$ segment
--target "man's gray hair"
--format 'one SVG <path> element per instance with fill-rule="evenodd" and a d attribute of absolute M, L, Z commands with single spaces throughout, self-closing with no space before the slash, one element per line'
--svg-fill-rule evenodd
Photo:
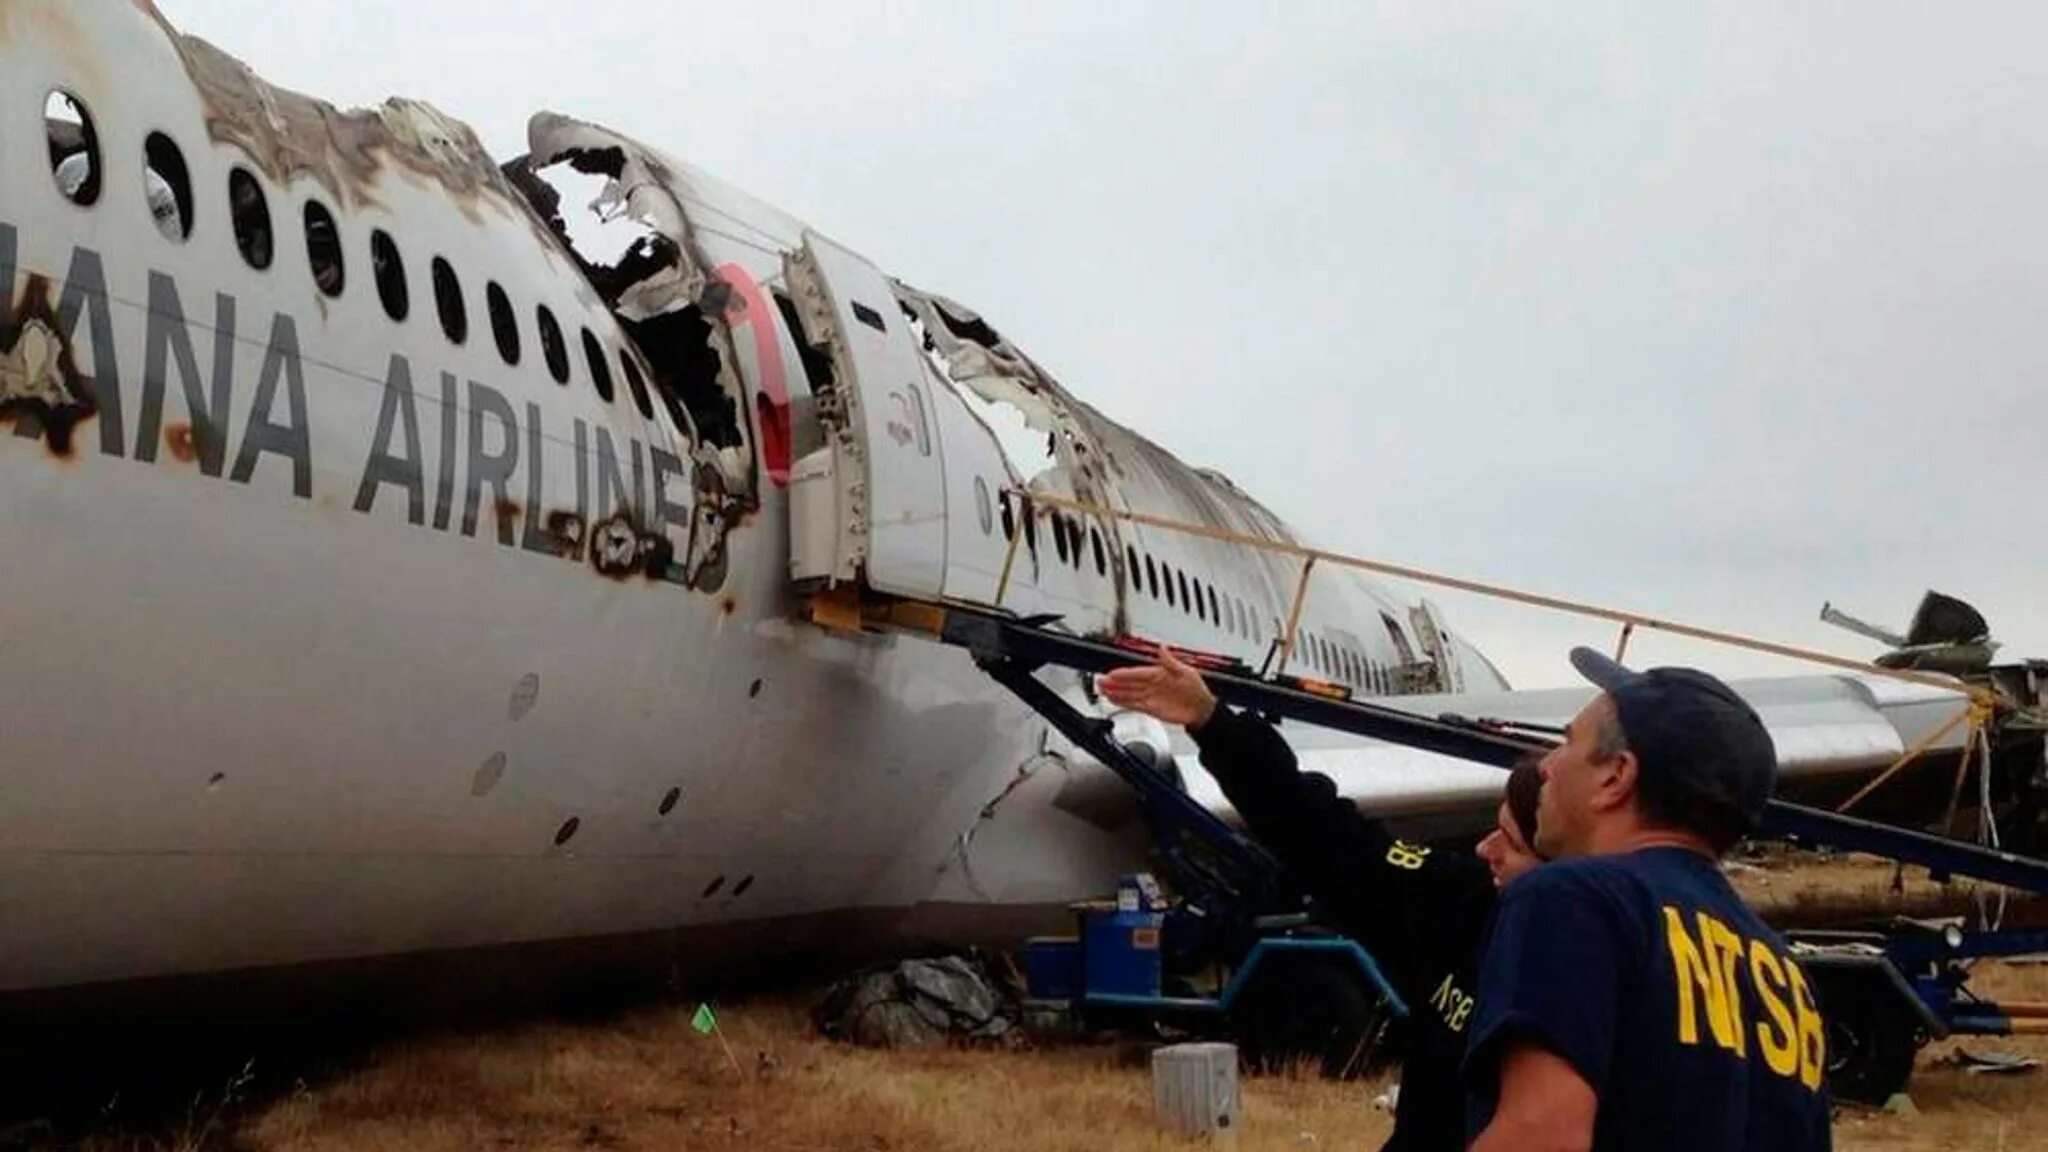
<path fill-rule="evenodd" d="M 1597 710 L 1598 722 L 1592 756 L 1595 761 L 1609 760 L 1629 750 L 1626 735 L 1615 708 L 1611 704 L 1605 708 Z"/>

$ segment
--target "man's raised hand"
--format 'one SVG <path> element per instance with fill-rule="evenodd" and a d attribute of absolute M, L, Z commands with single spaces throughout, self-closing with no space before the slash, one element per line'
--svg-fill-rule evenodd
<path fill-rule="evenodd" d="M 1099 676 L 1096 683 L 1102 695 L 1118 707 L 1147 713 L 1165 722 L 1181 725 L 1192 730 L 1201 728 L 1213 715 L 1217 702 L 1200 675 L 1191 667 L 1176 658 L 1162 645 L 1156 665 L 1117 669 Z"/>

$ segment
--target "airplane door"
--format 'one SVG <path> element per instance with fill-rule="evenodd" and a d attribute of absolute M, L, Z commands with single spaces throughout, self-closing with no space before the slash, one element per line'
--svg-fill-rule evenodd
<path fill-rule="evenodd" d="M 868 262 L 815 233 L 805 232 L 802 248 L 784 259 L 787 279 L 810 341 L 830 351 L 835 379 L 816 396 L 817 413 L 831 440 L 827 449 L 842 565 L 864 569 L 869 586 L 898 595 L 935 598 L 944 590 L 947 538 L 945 476 L 938 421 L 921 347 L 886 278 Z"/>
<path fill-rule="evenodd" d="M 1437 691 L 1453 693 L 1465 691 L 1465 679 L 1460 661 L 1450 639 L 1442 614 L 1433 602 L 1425 599 L 1411 610 L 1411 618 L 1419 634 L 1426 652 L 1434 661 L 1438 670 Z"/>

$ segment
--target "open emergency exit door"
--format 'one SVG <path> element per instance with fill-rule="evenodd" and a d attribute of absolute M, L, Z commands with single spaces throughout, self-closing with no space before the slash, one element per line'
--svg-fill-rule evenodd
<path fill-rule="evenodd" d="M 799 337 L 830 353 L 833 381 L 816 389 L 817 410 L 827 444 L 793 466 L 791 482 L 792 577 L 800 582 L 863 580 L 878 591 L 930 600 L 943 594 L 946 574 L 947 494 L 935 403 L 920 343 L 885 277 L 868 261 L 809 231 L 800 249 L 785 258 L 785 275 L 804 330 Z"/>

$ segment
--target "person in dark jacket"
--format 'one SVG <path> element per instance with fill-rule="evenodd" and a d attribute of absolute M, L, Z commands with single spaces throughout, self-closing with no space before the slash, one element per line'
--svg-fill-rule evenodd
<path fill-rule="evenodd" d="M 1408 1044 L 1387 1152 L 1454 1152 L 1465 1147 L 1465 1110 L 1460 1068 L 1475 1002 L 1479 957 L 1500 887 L 1535 867 L 1536 806 L 1541 784 L 1534 755 L 1510 773 L 1494 827 L 1471 855 L 1401 840 L 1340 795 L 1329 777 L 1301 771 L 1292 751 L 1273 726 L 1253 716 L 1220 706 L 1198 673 L 1163 650 L 1157 665 L 1116 670 L 1097 679 L 1098 689 L 1111 703 L 1184 726 L 1200 750 L 1203 765 L 1217 780 L 1248 829 L 1321 905 L 1328 924 L 1366 947 L 1411 1009 Z"/>

